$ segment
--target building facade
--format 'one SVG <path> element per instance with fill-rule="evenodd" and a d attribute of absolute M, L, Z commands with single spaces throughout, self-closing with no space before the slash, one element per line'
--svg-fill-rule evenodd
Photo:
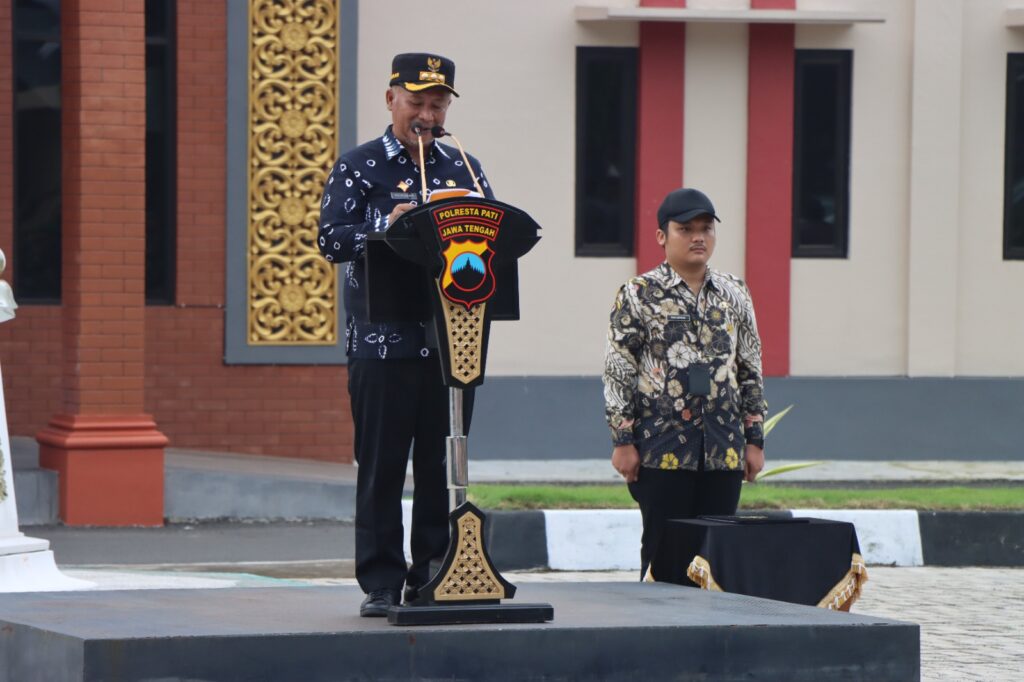
<path fill-rule="evenodd" d="M 599 384 L 609 307 L 620 282 L 658 262 L 653 215 L 664 193 L 683 184 L 707 191 L 723 218 L 714 265 L 750 282 L 763 335 L 770 411 L 795 403 L 771 448 L 783 457 L 1012 457 L 1016 451 L 1005 425 L 1022 416 L 1024 322 L 1015 299 L 1024 282 L 1024 16 L 1005 0 L 539 0 L 523 3 L 453 0 L 427 12 L 409 0 L 17 0 L 0 4 L 0 233 L 19 305 L 17 320 L 0 327 L 0 350 L 12 433 L 37 436 L 50 463 L 66 475 L 81 451 L 98 470 L 125 469 L 123 458 L 155 464 L 165 442 L 170 446 L 350 462 L 352 452 L 338 282 L 312 245 L 320 187 L 338 151 L 380 134 L 389 120 L 383 97 L 394 52 L 437 51 L 455 60 L 460 91 L 446 124 L 484 164 L 499 199 L 524 208 L 545 228 L 540 245 L 520 263 L 522 321 L 495 324 L 474 426 L 474 452 L 493 457 L 600 457 L 608 451 Z"/>

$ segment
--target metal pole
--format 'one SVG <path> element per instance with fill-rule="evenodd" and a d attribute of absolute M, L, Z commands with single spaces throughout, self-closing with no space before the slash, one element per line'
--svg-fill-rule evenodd
<path fill-rule="evenodd" d="M 466 502 L 468 481 L 468 457 L 467 438 L 464 433 L 463 410 L 463 390 L 459 388 L 449 388 L 449 398 L 450 436 L 446 439 L 447 453 L 447 478 L 449 494 L 449 509 L 453 511 Z"/>

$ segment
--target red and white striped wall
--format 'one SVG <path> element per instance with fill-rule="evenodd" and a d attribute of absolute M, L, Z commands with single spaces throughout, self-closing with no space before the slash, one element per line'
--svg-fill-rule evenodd
<path fill-rule="evenodd" d="M 755 298 L 764 350 L 764 370 L 767 375 L 780 376 L 789 374 L 790 227 L 791 223 L 794 25 L 790 24 L 750 25 L 749 30 L 749 51 L 746 174 L 745 277 Z M 636 252 L 638 272 L 644 272 L 662 260 L 662 252 L 652 238 L 656 209 L 667 192 L 691 182 L 684 161 L 687 24 L 679 22 L 641 22 L 639 28 L 639 61 Z M 795 0 L 752 0 L 751 9 L 795 9 Z M 641 7 L 685 7 L 685 0 L 641 0 Z M 703 160 L 715 164 L 714 156 Z"/>
<path fill-rule="evenodd" d="M 653 236 L 657 206 L 668 191 L 686 184 L 711 195 L 722 217 L 714 266 L 746 278 L 754 295 L 768 376 L 1024 376 L 1024 354 L 999 350 L 1024 345 L 1024 317 L 1004 310 L 1007 293 L 1024 289 L 1024 265 L 1002 259 L 1002 203 L 1007 52 L 1024 52 L 1024 22 L 1000 0 L 844 0 L 841 7 L 833 0 L 549 0 L 528 5 L 450 0 L 444 11 L 409 22 L 394 21 L 408 6 L 401 0 L 360 3 L 358 135 L 368 140 L 388 123 L 382 95 L 394 47 L 442 51 L 457 61 L 460 98 L 453 104 L 446 124 L 483 162 L 500 198 L 527 209 L 545 229 L 542 243 L 521 262 L 522 321 L 494 328 L 488 366 L 493 376 L 594 376 L 600 372 L 609 308 L 618 285 L 662 259 Z M 575 256 L 575 53 L 577 46 L 636 46 L 639 58 L 635 258 L 580 258 Z M 841 49 L 853 51 L 849 253 L 846 259 L 791 258 L 793 91 L 795 49 Z"/>

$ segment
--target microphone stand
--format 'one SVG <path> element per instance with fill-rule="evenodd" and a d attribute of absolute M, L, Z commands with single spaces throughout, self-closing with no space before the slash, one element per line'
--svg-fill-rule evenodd
<path fill-rule="evenodd" d="M 428 200 L 427 193 L 428 193 L 425 169 L 424 148 L 421 133 L 420 134 L 421 128 L 417 125 L 414 129 L 414 131 L 417 135 L 418 148 L 419 154 L 419 162 L 421 181 L 421 195 L 422 201 L 425 205 Z"/>
<path fill-rule="evenodd" d="M 446 439 L 447 483 L 449 494 L 449 512 L 454 511 L 467 501 L 468 473 L 468 445 L 463 422 L 464 408 L 463 389 L 449 386 L 449 435 Z M 413 129 L 417 136 L 421 182 L 421 196 L 424 204 L 428 203 L 424 148 L 420 126 L 416 125 Z M 461 153 L 472 177 L 472 170 L 464 152 Z M 474 175 L 473 180 L 482 197 L 483 193 Z"/>
<path fill-rule="evenodd" d="M 431 131 L 435 138 L 446 136 L 450 136 L 455 143 L 460 153 L 462 159 L 467 168 L 476 189 L 481 196 L 485 196 L 482 188 L 465 152 L 463 147 L 457 138 L 452 134 L 444 129 L 440 126 L 435 126 Z"/>

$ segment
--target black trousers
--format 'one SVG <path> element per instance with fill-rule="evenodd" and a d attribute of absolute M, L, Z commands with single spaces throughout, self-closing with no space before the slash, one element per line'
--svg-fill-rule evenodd
<path fill-rule="evenodd" d="M 445 439 L 449 432 L 449 392 L 442 382 L 437 359 L 385 360 L 349 359 L 348 386 L 354 425 L 355 457 L 358 463 L 356 517 L 356 577 L 364 593 L 383 588 L 401 589 L 404 583 L 419 586 L 429 581 L 430 561 L 443 557 L 449 539 Z M 407 568 L 403 548 L 403 530 L 401 501 L 411 445 L 412 447 L 414 487 L 411 538 L 412 565 Z M 464 395 L 465 428 L 467 433 L 472 412 L 473 390 L 465 390 Z"/>
<path fill-rule="evenodd" d="M 656 553 L 667 521 L 672 519 L 693 518 L 703 515 L 734 515 L 740 498 L 743 476 L 743 471 L 710 471 L 662 470 L 640 466 L 637 482 L 627 484 L 632 497 L 638 502 L 642 515 L 643 529 L 641 543 L 641 580 L 646 575 L 648 567 Z"/>

